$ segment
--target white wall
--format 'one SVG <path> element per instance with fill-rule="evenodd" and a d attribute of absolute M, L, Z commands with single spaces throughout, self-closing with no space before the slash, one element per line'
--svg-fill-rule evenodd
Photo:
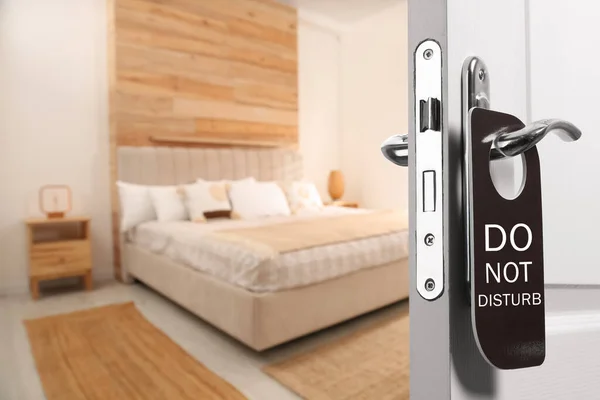
<path fill-rule="evenodd" d="M 600 270 L 597 259 L 600 218 L 600 184 L 597 177 L 600 166 L 600 145 L 597 95 L 600 91 L 599 57 L 596 48 L 597 39 L 600 35 L 600 4 L 584 0 L 560 1 L 556 0 L 529 0 L 530 28 L 530 98 L 531 119 L 560 118 L 573 122 L 582 130 L 583 136 L 578 142 L 565 143 L 556 137 L 547 137 L 538 146 L 540 152 L 543 194 L 545 268 L 545 279 L 547 283 L 600 284 Z"/>
<path fill-rule="evenodd" d="M 73 192 L 73 214 L 89 214 L 92 218 L 94 274 L 97 279 L 112 276 L 112 263 L 109 198 L 106 64 L 105 49 L 105 2 L 94 0 L 4 0 L 0 6 L 0 183 L 2 190 L 0 213 L 0 293 L 27 291 L 27 265 L 26 232 L 22 219 L 38 214 L 37 200 L 38 188 L 45 184 L 69 184 Z"/>
<path fill-rule="evenodd" d="M 300 147 L 305 159 L 306 177 L 316 183 L 324 199 L 329 199 L 327 192 L 327 178 L 329 170 L 340 168 L 345 175 L 346 189 L 343 199 L 360 202 L 361 206 L 371 208 L 408 207 L 407 187 L 408 181 L 406 169 L 395 166 L 384 159 L 380 151 L 380 145 L 389 136 L 399 133 L 406 133 L 408 128 L 407 59 L 407 0 L 396 0 L 376 14 L 351 24 L 337 24 L 323 16 L 299 10 L 299 113 Z"/>
<path fill-rule="evenodd" d="M 342 123 L 341 168 L 345 174 L 347 191 L 344 197 L 348 200 L 360 201 L 362 207 L 377 208 L 408 208 L 408 180 L 407 169 L 396 166 L 383 158 L 380 149 L 381 142 L 393 134 L 406 133 L 408 129 L 408 108 L 407 1 L 398 0 L 395 4 L 384 9 L 380 12 L 353 25 L 342 34 L 342 78 L 341 107 Z"/>
<path fill-rule="evenodd" d="M 341 142 L 340 119 L 340 45 L 338 30 L 320 17 L 300 10 L 298 27 L 299 131 L 300 149 L 304 159 L 306 179 L 315 182 L 324 200 L 329 200 L 327 189 L 327 183 L 329 171 L 340 167 L 340 146 Z"/>

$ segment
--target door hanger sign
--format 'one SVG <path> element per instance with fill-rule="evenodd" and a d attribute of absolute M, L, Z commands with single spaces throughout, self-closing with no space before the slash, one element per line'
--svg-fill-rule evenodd
<path fill-rule="evenodd" d="M 545 358 L 544 260 L 543 253 L 540 165 L 537 149 L 533 147 L 523 153 L 525 182 L 520 194 L 513 200 L 504 199 L 496 190 L 490 176 L 490 152 L 493 140 L 503 127 L 511 126 L 524 127 L 523 123 L 514 116 L 481 108 L 473 108 L 470 112 L 470 133 L 466 139 L 471 150 L 468 156 L 468 168 L 470 212 L 468 216 L 469 246 L 468 252 L 470 269 L 472 321 L 474 333 L 480 352 L 489 363 L 500 369 L 516 369 L 542 365 Z"/>

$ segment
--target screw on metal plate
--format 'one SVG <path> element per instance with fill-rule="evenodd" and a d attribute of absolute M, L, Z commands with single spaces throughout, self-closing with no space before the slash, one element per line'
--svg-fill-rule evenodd
<path fill-rule="evenodd" d="M 486 71 L 484 69 L 480 69 L 478 73 L 478 77 L 480 81 L 484 81 L 486 77 Z"/>
<path fill-rule="evenodd" d="M 428 291 L 433 291 L 435 287 L 435 282 L 433 281 L 434 280 L 430 278 L 426 280 L 425 285 L 425 289 Z"/>
<path fill-rule="evenodd" d="M 435 240 L 435 236 L 432 234 L 430 233 L 425 236 L 424 241 L 427 246 L 431 246 L 433 245 Z"/>
<path fill-rule="evenodd" d="M 424 59 L 426 60 L 430 60 L 432 58 L 434 53 L 432 49 L 426 49 L 423 54 Z"/>

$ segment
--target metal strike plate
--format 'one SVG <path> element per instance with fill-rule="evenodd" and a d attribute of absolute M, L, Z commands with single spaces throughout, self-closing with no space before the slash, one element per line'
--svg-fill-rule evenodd
<path fill-rule="evenodd" d="M 471 241 L 471 228 L 468 222 L 468 217 L 472 212 L 469 197 L 471 190 L 470 181 L 468 173 L 471 163 L 470 156 L 471 152 L 470 131 L 470 120 L 469 113 L 472 108 L 477 107 L 486 109 L 490 109 L 490 78 L 489 71 L 485 63 L 479 57 L 473 56 L 466 59 L 463 65 L 462 72 L 462 131 L 464 151 L 463 168 L 463 202 L 465 221 L 466 247 L 466 254 L 469 254 L 469 244 Z M 466 273 L 467 287 L 469 291 L 468 297 L 470 300 L 470 290 L 471 272 L 470 257 L 467 257 Z"/>
<path fill-rule="evenodd" d="M 419 45 L 414 53 L 415 61 L 415 153 L 416 193 L 416 281 L 418 293 L 426 300 L 436 300 L 444 291 L 444 262 L 443 251 L 444 247 L 443 228 L 443 192 L 442 179 L 443 175 L 442 104 L 442 57 L 441 48 L 438 43 L 432 40 L 426 40 Z"/>

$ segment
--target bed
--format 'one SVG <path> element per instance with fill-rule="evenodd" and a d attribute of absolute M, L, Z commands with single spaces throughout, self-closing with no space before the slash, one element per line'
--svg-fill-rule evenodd
<path fill-rule="evenodd" d="M 121 268 L 126 282 L 139 280 L 196 315 L 257 351 L 261 351 L 398 301 L 408 297 L 408 233 L 405 224 L 400 224 L 382 211 L 344 208 L 331 206 L 317 212 L 247 221 L 224 218 L 216 218 L 202 224 L 186 221 L 160 222 L 148 221 L 121 236 Z M 293 149 L 122 147 L 118 150 L 119 179 L 127 182 L 150 185 L 188 184 L 198 178 L 213 180 L 252 177 L 262 181 L 278 181 L 299 180 L 303 177 L 302 157 Z M 331 235 L 347 234 L 355 236 L 332 240 Z M 283 240 L 283 236 L 296 238 L 302 245 Z M 381 227 L 375 232 L 372 221 L 380 221 Z M 296 232 L 288 235 L 281 232 Z"/>

